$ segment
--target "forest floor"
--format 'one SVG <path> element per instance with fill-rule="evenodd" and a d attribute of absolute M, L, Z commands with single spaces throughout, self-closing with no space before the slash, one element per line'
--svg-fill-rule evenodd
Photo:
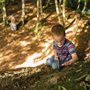
<path fill-rule="evenodd" d="M 40 23 L 39 28 L 39 32 L 35 35 L 34 33 L 36 21 L 36 7 L 34 3 L 32 2 L 27 2 L 26 5 L 26 20 L 25 25 L 24 27 L 20 26 L 18 30 L 13 32 L 14 31 L 11 31 L 9 26 L 8 26 L 4 28 L 0 22 L 0 90 L 48 90 L 90 90 L 90 42 L 90 21 L 89 23 L 90 17 L 88 16 L 80 17 L 79 13 L 73 10 L 68 9 L 66 10 L 66 14 L 70 23 L 75 19 L 75 20 L 72 24 L 67 30 L 66 28 L 66 38 L 67 38 L 73 42 L 77 48 L 78 52 L 79 58 L 78 62 L 72 66 L 64 67 L 60 72 L 58 71 L 53 70 L 45 64 L 45 62 L 46 58 L 50 56 L 52 52 L 52 37 L 50 32 L 50 28 L 56 23 L 58 22 L 57 17 L 55 10 L 54 5 L 51 4 L 50 7 L 45 9 L 42 16 L 43 18 Z M 20 17 L 21 13 L 20 1 L 17 8 L 17 6 L 15 5 L 9 5 L 7 6 L 8 10 L 7 9 L 8 16 L 9 16 L 11 12 L 16 18 L 17 23 L 21 22 L 20 21 Z M 65 22 L 65 26 L 68 26 L 67 22 L 66 24 Z"/>

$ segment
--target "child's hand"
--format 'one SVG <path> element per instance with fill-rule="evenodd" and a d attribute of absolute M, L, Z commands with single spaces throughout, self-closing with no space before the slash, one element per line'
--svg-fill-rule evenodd
<path fill-rule="evenodd" d="M 68 61 L 61 65 L 64 66 L 72 65 L 72 60 Z"/>
<path fill-rule="evenodd" d="M 55 56 L 54 59 L 57 60 L 58 60 L 58 56 Z"/>

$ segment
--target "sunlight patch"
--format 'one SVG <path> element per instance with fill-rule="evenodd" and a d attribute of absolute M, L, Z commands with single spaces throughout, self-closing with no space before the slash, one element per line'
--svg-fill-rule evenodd
<path fill-rule="evenodd" d="M 51 57 L 51 53 L 49 53 L 51 49 L 50 50 L 47 49 L 50 47 L 50 44 L 51 42 L 49 43 L 47 42 L 47 43 L 43 44 L 44 48 L 43 48 L 41 53 L 37 53 L 37 52 L 30 56 L 29 56 L 26 58 L 25 62 L 22 64 L 21 65 L 18 65 L 15 68 L 21 68 L 21 67 L 35 67 L 46 63 L 46 60 L 47 58 Z M 44 57 L 43 57 L 44 56 Z M 43 57 L 43 58 L 42 58 Z"/>
<path fill-rule="evenodd" d="M 50 57 L 51 55 L 46 56 L 44 59 L 37 62 L 35 62 L 35 58 L 39 58 L 37 57 L 41 56 L 42 53 L 34 53 L 34 54 L 28 57 L 27 56 L 26 62 L 25 62 L 22 64 L 15 67 L 16 68 L 29 67 L 35 67 L 46 63 L 46 59 Z"/>
<path fill-rule="evenodd" d="M 30 42 L 24 41 L 20 41 L 20 45 L 23 46 L 28 46 L 26 45 L 30 44 Z"/>

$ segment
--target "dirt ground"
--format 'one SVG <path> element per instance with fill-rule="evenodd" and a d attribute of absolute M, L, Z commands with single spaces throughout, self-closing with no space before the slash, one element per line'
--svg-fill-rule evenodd
<path fill-rule="evenodd" d="M 24 27 L 20 26 L 18 30 L 14 32 L 12 31 L 11 31 L 9 26 L 8 26 L 4 28 L 0 23 L 0 90 L 10 90 L 8 89 L 19 90 L 45 90 L 90 90 L 90 42 L 90 22 L 89 24 L 90 17 L 85 16 L 81 18 L 80 17 L 79 13 L 76 12 L 69 9 L 65 13 L 69 16 L 68 21 L 71 22 L 72 22 L 74 17 L 76 17 L 74 23 L 67 29 L 66 30 L 66 37 L 74 43 L 78 51 L 79 60 L 78 61 L 76 64 L 69 67 L 66 67 L 61 70 L 61 72 L 55 71 L 45 65 L 45 60 L 52 52 L 52 37 L 50 31 L 51 26 L 58 22 L 56 13 L 51 11 L 52 6 L 45 10 L 43 14 L 44 19 L 42 21 L 40 25 L 40 30 L 36 36 L 34 33 L 33 33 L 35 29 L 36 19 L 36 6 L 32 3 L 26 3 L 26 10 L 27 8 L 26 15 L 26 19 L 28 18 L 27 22 L 26 22 Z M 11 10 L 14 16 L 15 15 L 18 24 L 20 21 L 21 10 L 15 6 L 11 9 L 8 5 L 8 15 L 9 17 Z M 66 25 L 67 27 L 67 22 Z M 33 9 L 34 7 L 34 11 Z"/>

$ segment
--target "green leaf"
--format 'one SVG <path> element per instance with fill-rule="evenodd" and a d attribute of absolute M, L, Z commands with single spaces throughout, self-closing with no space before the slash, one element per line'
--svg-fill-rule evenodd
<path fill-rule="evenodd" d="M 90 75 L 87 75 L 85 79 L 85 81 L 90 81 Z"/>

